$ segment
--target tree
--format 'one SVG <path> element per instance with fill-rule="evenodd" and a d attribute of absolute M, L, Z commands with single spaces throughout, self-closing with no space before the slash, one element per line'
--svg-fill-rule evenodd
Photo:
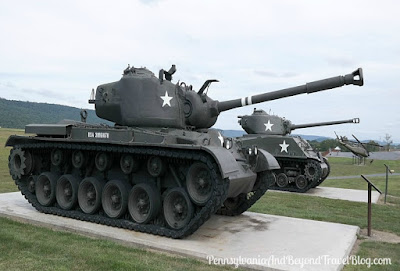
<path fill-rule="evenodd" d="M 328 151 L 330 149 L 334 149 L 337 145 L 338 147 L 338 143 L 337 140 L 333 139 L 328 139 L 326 140 L 325 140 L 320 143 L 320 147 L 321 151 Z"/>
<path fill-rule="evenodd" d="M 309 141 L 310 145 L 315 149 L 322 152 L 327 151 L 330 149 L 334 149 L 337 145 L 338 147 L 338 142 L 334 139 L 329 139 L 319 142 L 315 140 Z"/>
<path fill-rule="evenodd" d="M 379 144 L 376 142 L 372 140 L 371 140 L 365 144 L 364 145 L 369 152 L 374 152 L 379 151 Z"/>
<path fill-rule="evenodd" d="M 386 150 L 389 151 L 390 151 L 390 146 L 393 142 L 392 138 L 391 140 L 391 135 L 387 134 L 386 133 L 384 140 L 386 143 Z"/>

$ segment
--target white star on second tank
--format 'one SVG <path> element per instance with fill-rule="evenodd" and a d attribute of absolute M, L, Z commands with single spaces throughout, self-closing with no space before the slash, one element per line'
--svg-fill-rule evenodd
<path fill-rule="evenodd" d="M 163 106 L 167 105 L 171 107 L 170 101 L 172 101 L 170 100 L 174 98 L 169 96 L 168 97 L 168 93 L 166 90 L 165 95 L 166 96 L 160 96 L 163 101 L 162 107 L 165 107 Z"/>
<path fill-rule="evenodd" d="M 218 139 L 220 140 L 221 144 L 222 147 L 223 145 L 223 141 L 224 141 L 223 137 L 219 131 L 218 133 Z"/>
<path fill-rule="evenodd" d="M 265 129 L 265 131 L 269 131 L 267 130 L 272 131 L 272 126 L 275 124 L 270 123 L 270 120 L 268 120 L 268 123 L 264 123 L 264 124 L 266 128 Z"/>
<path fill-rule="evenodd" d="M 288 152 L 287 147 L 288 149 L 289 144 L 286 144 L 285 139 L 282 144 L 279 144 L 281 148 L 281 152 L 284 152 L 284 150 L 287 154 Z"/>

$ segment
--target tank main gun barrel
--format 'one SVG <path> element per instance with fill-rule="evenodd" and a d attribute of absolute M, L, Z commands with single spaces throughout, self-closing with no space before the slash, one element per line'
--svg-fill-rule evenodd
<path fill-rule="evenodd" d="M 358 118 L 354 118 L 352 119 L 346 120 L 332 121 L 328 122 L 324 122 L 305 124 L 301 124 L 297 125 L 293 124 L 289 126 L 290 130 L 294 130 L 296 129 L 312 127 L 325 126 L 341 124 L 348 123 L 360 123 L 360 119 Z"/>
<path fill-rule="evenodd" d="M 326 90 L 352 84 L 353 85 L 363 86 L 363 73 L 361 67 L 355 71 L 347 75 L 334 77 L 316 81 L 295 87 L 288 88 L 280 90 L 237 99 L 219 102 L 219 100 L 217 105 L 219 113 L 220 112 L 226 111 L 231 109 L 273 100 L 305 93 L 309 94 L 315 92 Z"/>

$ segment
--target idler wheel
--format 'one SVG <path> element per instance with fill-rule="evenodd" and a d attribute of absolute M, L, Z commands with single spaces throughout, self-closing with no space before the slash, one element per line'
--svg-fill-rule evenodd
<path fill-rule="evenodd" d="M 10 151 L 9 162 L 9 167 L 10 173 L 14 180 L 15 179 L 19 179 L 23 176 L 21 175 L 26 175 L 30 173 L 32 171 L 33 165 L 33 161 L 32 156 L 29 151 L 25 150 L 20 149 L 22 148 L 17 148 Z"/>
<path fill-rule="evenodd" d="M 34 175 L 30 175 L 32 176 L 29 176 L 27 183 L 28 181 L 28 191 L 33 194 L 35 194 L 35 188 L 38 176 Z"/>
<path fill-rule="evenodd" d="M 111 168 L 112 163 L 111 159 L 111 155 L 107 153 L 103 152 L 100 152 L 96 154 L 95 159 L 95 165 L 98 170 L 102 172 L 103 172 Z"/>
<path fill-rule="evenodd" d="M 147 168 L 150 175 L 154 177 L 158 177 L 164 174 L 166 168 L 165 164 L 160 157 L 154 156 L 153 156 L 148 159 Z"/>
<path fill-rule="evenodd" d="M 198 205 L 203 206 L 208 202 L 211 197 L 213 190 L 213 180 L 210 172 L 206 164 L 199 162 L 197 162 L 190 166 L 186 178 L 186 187 L 189 195 L 191 199 L 194 203 Z"/>
<path fill-rule="evenodd" d="M 287 186 L 289 182 L 288 183 L 288 178 L 286 174 L 282 173 L 281 173 L 279 174 L 278 175 L 276 181 L 276 185 L 277 183 L 278 187 L 283 188 Z"/>
<path fill-rule="evenodd" d="M 125 155 L 122 155 L 120 161 L 120 165 L 121 169 L 124 174 L 131 174 L 132 172 L 136 172 L 139 168 L 139 166 L 138 161 L 134 159 L 132 155 L 127 154 L 123 154 Z"/>
<path fill-rule="evenodd" d="M 55 202 L 56 198 L 56 192 L 57 176 L 54 174 L 50 172 L 44 172 L 38 176 L 37 181 L 35 187 L 35 191 L 37 199 L 40 204 L 44 206 L 50 206 Z"/>
<path fill-rule="evenodd" d="M 306 179 L 312 182 L 320 179 L 322 174 L 321 173 L 322 170 L 320 166 L 317 162 L 313 161 L 309 161 L 305 166 L 304 171 Z"/>
<path fill-rule="evenodd" d="M 189 197 L 183 188 L 173 188 L 168 190 L 165 196 L 163 203 L 163 208 L 165 220 L 167 222 L 168 226 L 172 228 L 177 230 L 182 228 L 186 226 L 190 221 L 194 213 L 194 209 Z"/>
<path fill-rule="evenodd" d="M 53 149 L 51 153 L 51 163 L 55 166 L 59 166 L 63 163 L 64 159 L 64 154 L 62 150 L 58 149 Z"/>
<path fill-rule="evenodd" d="M 56 199 L 59 206 L 63 209 L 68 210 L 73 208 L 77 202 L 78 200 L 78 180 L 72 175 L 63 175 L 58 179 L 57 183 L 56 194 Z"/>
<path fill-rule="evenodd" d="M 121 180 L 112 180 L 107 182 L 103 190 L 102 197 L 102 206 L 105 213 L 111 218 L 118 218 L 125 214 L 127 208 L 128 202 L 128 190 L 129 192 L 128 184 L 124 184 Z"/>
<path fill-rule="evenodd" d="M 103 181 L 99 181 L 96 177 L 89 177 L 84 179 L 80 184 L 78 190 L 78 201 L 79 205 L 83 212 L 89 214 L 93 214 L 98 211 L 101 205 L 101 197 L 103 189 L 104 183 Z"/>
<path fill-rule="evenodd" d="M 296 177 L 295 182 L 296 186 L 301 190 L 307 187 L 308 183 L 308 182 L 304 175 L 300 175 Z"/>
<path fill-rule="evenodd" d="M 130 214 L 132 218 L 135 222 L 143 224 L 147 223 L 157 216 L 161 207 L 161 199 L 160 194 L 155 186 L 146 183 L 142 183 L 134 186 L 131 190 L 128 201 L 128 209 Z"/>
<path fill-rule="evenodd" d="M 80 169 L 85 165 L 85 160 L 86 162 L 85 156 L 83 152 L 79 150 L 77 150 L 72 153 L 71 161 L 72 159 L 72 164 L 75 168 Z"/>

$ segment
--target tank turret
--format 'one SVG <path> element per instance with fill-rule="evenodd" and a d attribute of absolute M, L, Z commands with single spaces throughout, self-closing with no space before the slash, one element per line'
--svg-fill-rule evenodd
<path fill-rule="evenodd" d="M 220 113 L 231 109 L 305 93 L 312 93 L 348 85 L 363 86 L 363 74 L 361 68 L 349 74 L 312 82 L 299 86 L 227 101 L 217 101 L 210 98 L 205 91 L 212 83 L 218 80 L 207 80 L 197 92 L 183 82 L 174 84 L 170 81 L 177 68 L 173 65 L 169 71 L 160 70 L 158 78 L 146 68 L 127 67 L 124 71 L 122 78 L 118 81 L 97 86 L 96 94 L 93 93 L 89 103 L 95 104 L 96 114 L 101 118 L 114 122 L 118 125 L 123 126 L 187 128 L 199 129 L 213 127 Z"/>
<path fill-rule="evenodd" d="M 303 128 L 334 125 L 348 123 L 358 123 L 360 122 L 359 118 L 355 118 L 347 120 L 342 120 L 316 123 L 302 124 L 297 125 L 292 123 L 291 121 L 281 117 L 274 115 L 267 114 L 264 110 L 259 110 L 255 109 L 252 115 L 239 116 L 239 123 L 245 131 L 249 134 L 259 134 L 278 135 L 282 135 L 282 136 L 290 134 L 292 130 Z"/>

